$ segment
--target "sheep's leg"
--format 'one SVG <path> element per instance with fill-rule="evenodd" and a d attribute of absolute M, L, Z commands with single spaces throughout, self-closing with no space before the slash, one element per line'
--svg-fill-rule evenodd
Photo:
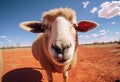
<path fill-rule="evenodd" d="M 63 73 L 63 77 L 64 81 L 62 82 L 68 82 L 68 71 L 67 71 Z"/>
<path fill-rule="evenodd" d="M 52 73 L 46 71 L 47 76 L 48 80 L 48 82 L 53 82 L 53 80 Z"/>

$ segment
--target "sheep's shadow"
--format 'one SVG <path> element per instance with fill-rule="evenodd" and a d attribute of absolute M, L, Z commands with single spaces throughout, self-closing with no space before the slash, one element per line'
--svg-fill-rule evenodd
<path fill-rule="evenodd" d="M 42 77 L 43 79 L 42 73 L 39 72 L 41 71 L 35 70 L 36 68 L 18 68 L 20 69 L 16 69 L 8 72 L 2 77 L 2 82 L 42 82 Z M 42 70 L 42 68 L 38 68 L 38 69 Z"/>

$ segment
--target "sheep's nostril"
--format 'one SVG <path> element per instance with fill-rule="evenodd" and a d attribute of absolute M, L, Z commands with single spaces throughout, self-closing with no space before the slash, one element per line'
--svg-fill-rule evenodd
<path fill-rule="evenodd" d="M 69 45 L 61 46 L 56 45 L 52 45 L 52 47 L 55 51 L 57 54 L 64 54 L 64 52 L 65 50 L 70 48 L 72 46 L 71 43 Z"/>
<path fill-rule="evenodd" d="M 70 42 L 68 45 L 63 46 L 63 50 L 70 48 L 72 45 Z"/>
<path fill-rule="evenodd" d="M 57 54 L 62 54 L 63 52 L 62 48 L 60 48 L 60 47 L 56 45 L 52 45 L 52 47 L 55 51 Z"/>

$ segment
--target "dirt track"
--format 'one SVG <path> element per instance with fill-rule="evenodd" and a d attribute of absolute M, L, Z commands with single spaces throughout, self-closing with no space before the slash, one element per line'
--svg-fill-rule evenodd
<path fill-rule="evenodd" d="M 102 45 L 96 46 L 92 45 L 90 46 L 79 46 L 78 57 L 77 64 L 75 68 L 69 71 L 69 82 L 120 82 L 120 47 L 119 47 L 116 45 Z M 30 48 L 23 48 L 21 49 L 8 49 L 2 50 L 3 64 L 2 81 L 0 82 L 47 82 L 47 80 L 44 69 L 40 66 L 38 62 L 33 58 Z M 54 82 L 62 82 L 62 74 L 54 73 Z"/>

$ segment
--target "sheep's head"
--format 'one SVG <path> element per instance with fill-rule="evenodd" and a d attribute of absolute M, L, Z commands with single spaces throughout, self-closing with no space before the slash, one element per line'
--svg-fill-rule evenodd
<path fill-rule="evenodd" d="M 43 23 L 34 21 L 25 22 L 21 23 L 20 26 L 21 27 L 26 30 L 34 33 L 44 33 L 44 34 L 48 41 L 48 44 L 47 49 L 50 54 L 49 53 L 49 58 L 51 58 L 53 62 L 54 62 L 59 65 L 64 65 L 68 62 L 71 61 L 75 52 L 78 41 L 77 43 L 77 32 L 86 32 L 96 27 L 98 25 L 94 22 L 85 20 L 86 21 L 81 21 L 77 23 L 76 20 L 76 16 L 74 11 L 70 9 L 66 8 L 61 8 L 59 9 L 51 10 L 47 12 L 46 11 L 43 15 L 43 20 L 45 21 L 41 22 Z"/>

